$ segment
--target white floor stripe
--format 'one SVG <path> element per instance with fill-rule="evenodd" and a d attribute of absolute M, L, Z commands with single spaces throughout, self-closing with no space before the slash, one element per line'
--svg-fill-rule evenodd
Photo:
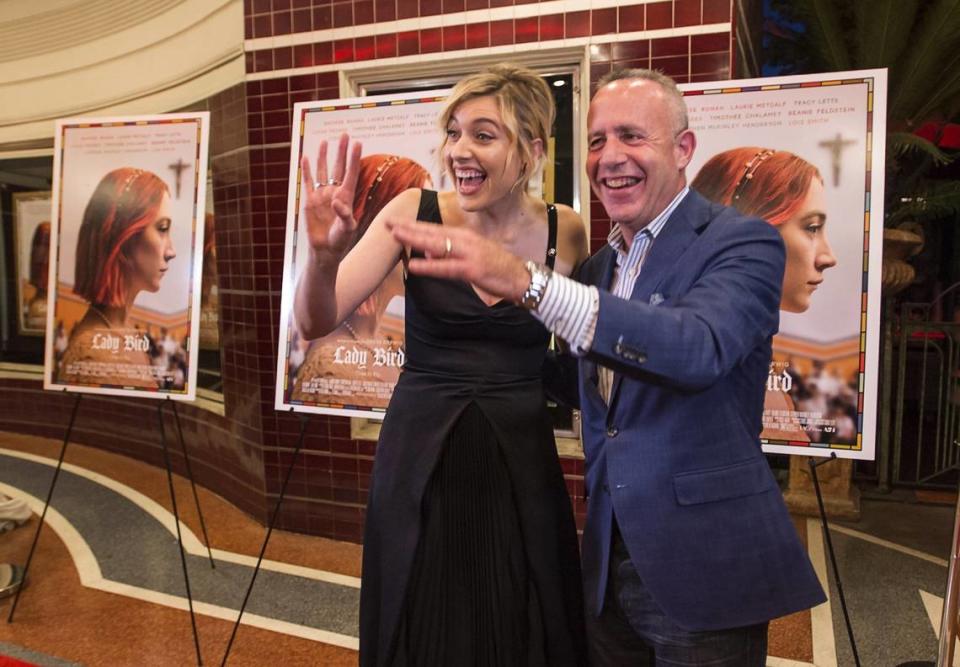
<path fill-rule="evenodd" d="M 64 462 L 63 469 L 99 484 L 121 495 L 148 513 L 173 536 L 176 537 L 176 528 L 173 514 L 150 498 L 126 485 L 100 474 L 79 466 Z M 360 588 L 360 578 L 332 572 L 265 559 L 260 568 L 273 571 L 355 588 Z M 206 557 L 206 548 L 196 535 L 181 520 L 180 527 L 185 551 L 192 555 Z M 252 566 L 256 564 L 256 557 L 216 549 L 211 549 L 215 558 L 237 564 Z M 0 454 L 34 462 L 52 467 L 56 467 L 56 459 L 36 455 L 15 450 L 0 448 Z M 42 509 L 42 502 L 40 508 L 35 510 L 38 514 Z"/>
<path fill-rule="evenodd" d="M 919 590 L 920 597 L 933 629 L 935 636 L 939 640 L 940 635 L 942 610 L 943 608 L 943 598 L 927 592 L 923 590 Z M 960 640 L 955 645 L 952 663 L 953 667 L 960 667 Z"/>
<path fill-rule="evenodd" d="M 894 550 L 899 552 L 946 568 L 949 565 L 947 560 L 933 556 L 929 554 L 882 539 L 857 530 L 834 524 L 830 524 L 831 531 L 846 535 L 852 537 Z"/>
<path fill-rule="evenodd" d="M 822 586 L 828 597 L 826 602 L 811 609 L 812 638 L 813 648 L 813 664 L 819 667 L 837 667 L 837 659 L 831 603 L 829 596 L 830 591 L 824 541 L 821 526 L 817 519 L 807 519 L 807 540 L 808 554 Z"/>
<path fill-rule="evenodd" d="M 766 662 L 766 667 L 818 667 L 813 663 L 806 662 L 768 656 Z"/>
<path fill-rule="evenodd" d="M 79 532 L 54 507 L 47 509 L 46 522 L 66 547 L 76 567 L 82 586 L 184 611 L 189 611 L 188 600 L 184 597 L 176 596 L 113 581 L 104 578 L 92 550 Z M 245 612 L 241 624 L 350 649 L 357 650 L 359 645 L 357 637 L 335 633 Z M 234 623 L 239 610 L 203 602 L 194 601 L 194 612 Z M 11 485 L 0 483 L 0 493 L 13 497 L 23 498 L 39 517 L 44 504 L 42 500 Z"/>

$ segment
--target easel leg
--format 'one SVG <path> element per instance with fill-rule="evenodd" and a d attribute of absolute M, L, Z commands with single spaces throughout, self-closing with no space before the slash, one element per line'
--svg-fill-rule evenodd
<path fill-rule="evenodd" d="M 173 482 L 172 471 L 166 440 L 163 416 L 163 408 L 166 401 L 162 401 L 158 406 L 158 418 L 162 448 L 167 472 L 168 482 L 175 522 L 178 544 L 182 566 L 192 628 L 198 666 L 202 664 L 201 652 L 187 568 L 180 527 L 180 522 Z"/>
<path fill-rule="evenodd" d="M 7 622 L 12 623 L 15 611 L 21 594 L 26 583 L 29 570 L 50 503 L 59 474 L 61 470 L 70 436 L 74 425 L 83 393 L 77 393 L 66 432 L 64 438 L 58 461 L 48 492 L 44 506 L 35 533 L 24 569 L 22 577 L 22 582 L 13 601 L 8 617 Z"/>
<path fill-rule="evenodd" d="M 304 441 L 306 429 L 309 419 L 309 415 L 299 414 L 301 423 L 298 441 L 286 473 L 276 505 L 269 521 L 266 535 L 259 554 L 258 559 L 249 584 L 221 662 L 221 667 L 225 666 L 233 643 L 239 628 L 244 611 L 252 591 L 258 573 L 282 503 L 292 471 Z"/>
<path fill-rule="evenodd" d="M 208 536 L 197 492 L 190 462 L 175 401 L 171 401 L 173 412 L 178 433 L 179 440 L 183 454 L 187 473 L 190 482 L 193 495 L 205 544 L 207 548 L 210 565 L 212 569 L 215 569 L 215 563 L 213 559 Z"/>
<path fill-rule="evenodd" d="M 839 597 L 849 639 L 856 667 L 860 667 L 860 662 L 843 590 L 830 534 L 828 523 L 816 470 L 818 466 L 836 459 L 836 452 L 831 452 L 831 456 L 819 461 L 811 456 L 808 461 L 817 499 L 822 524 Z"/>

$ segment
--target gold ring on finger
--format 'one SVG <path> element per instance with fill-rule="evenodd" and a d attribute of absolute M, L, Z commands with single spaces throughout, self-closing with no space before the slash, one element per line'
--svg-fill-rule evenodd
<path fill-rule="evenodd" d="M 452 252 L 452 241 L 449 237 L 445 237 L 445 249 L 444 258 L 449 257 Z"/>

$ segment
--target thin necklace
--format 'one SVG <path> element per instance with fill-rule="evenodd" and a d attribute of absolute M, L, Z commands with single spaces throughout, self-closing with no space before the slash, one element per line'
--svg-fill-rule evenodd
<path fill-rule="evenodd" d="M 356 332 L 350 324 L 346 318 L 342 324 L 347 330 L 353 338 L 355 340 L 359 341 L 359 338 Z"/>
<path fill-rule="evenodd" d="M 99 316 L 99 317 L 106 325 L 108 329 L 112 329 L 114 327 L 111 323 L 101 310 L 95 305 L 91 303 L 90 308 L 95 314 Z"/>

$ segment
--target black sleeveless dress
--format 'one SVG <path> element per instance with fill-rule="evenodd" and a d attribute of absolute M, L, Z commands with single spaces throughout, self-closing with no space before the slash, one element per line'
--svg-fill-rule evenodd
<path fill-rule="evenodd" d="M 410 275 L 406 282 L 406 363 L 388 408 L 376 454 L 366 519 L 360 613 L 360 663 L 368 667 L 579 665 L 586 664 L 579 557 L 575 525 L 558 458 L 540 378 L 549 334 L 527 311 L 505 301 L 487 307 L 469 284 Z M 442 224 L 435 191 L 422 191 L 418 220 Z M 555 256 L 556 213 L 551 205 L 548 264 Z"/>

